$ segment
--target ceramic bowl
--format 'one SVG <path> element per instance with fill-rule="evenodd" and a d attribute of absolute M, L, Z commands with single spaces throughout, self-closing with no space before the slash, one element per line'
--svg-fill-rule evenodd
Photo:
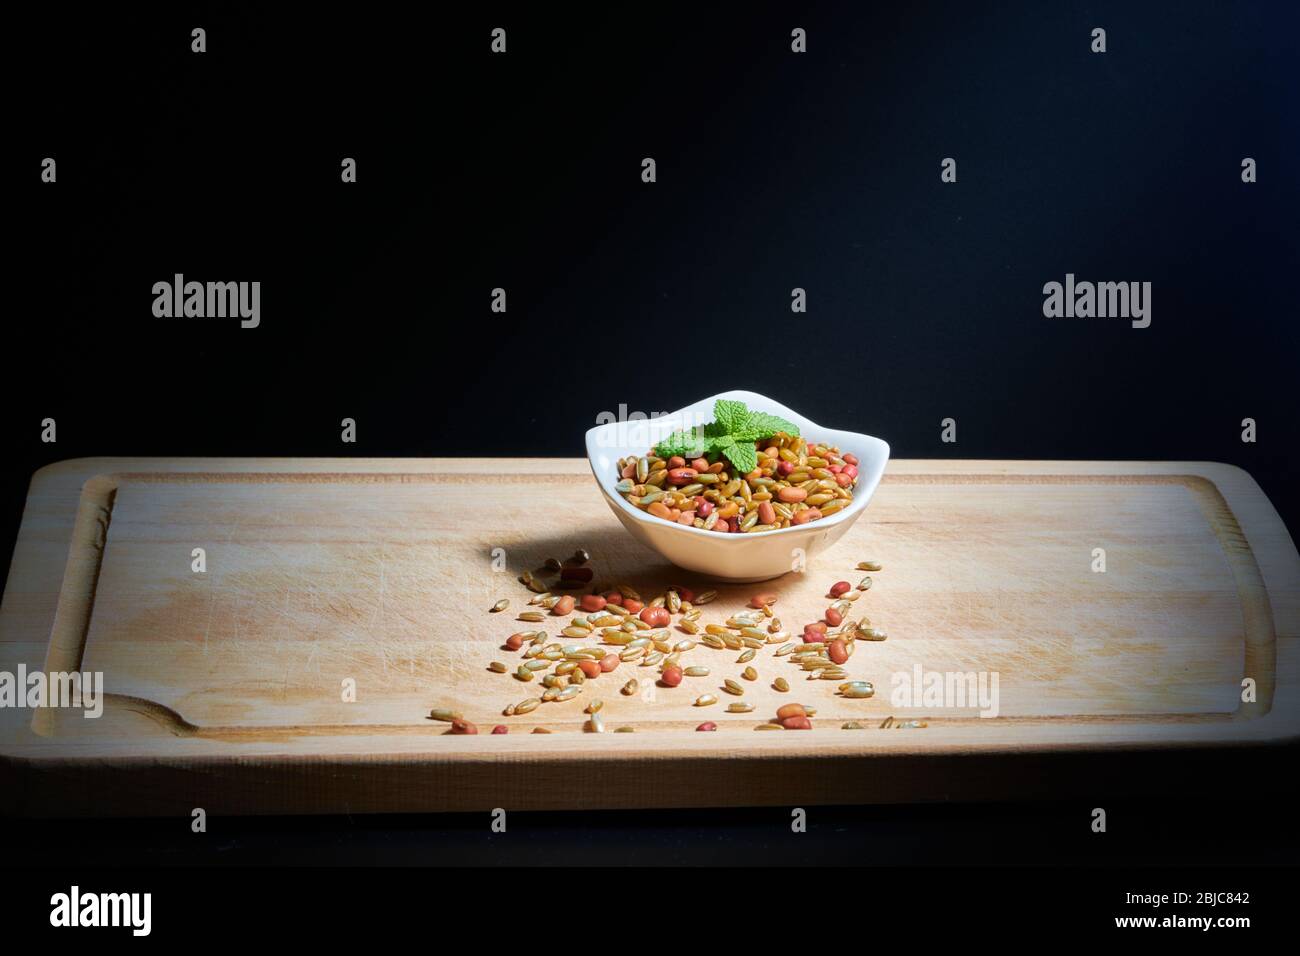
<path fill-rule="evenodd" d="M 665 416 L 634 422 L 608 422 L 586 432 L 588 458 L 594 476 L 610 508 L 633 536 L 677 565 L 715 580 L 741 582 L 768 580 L 793 570 L 802 561 L 806 565 L 817 552 L 837 541 L 864 512 L 880 480 L 890 455 L 887 442 L 866 434 L 823 427 L 774 400 L 749 391 L 737 390 L 710 396 Z M 618 459 L 643 454 L 653 445 L 675 430 L 712 421 L 714 402 L 719 399 L 739 400 L 751 409 L 778 415 L 798 425 L 802 437 L 830 443 L 859 457 L 859 475 L 851 504 L 837 513 L 800 526 L 747 534 L 721 533 L 670 522 L 636 508 L 616 491 Z"/>

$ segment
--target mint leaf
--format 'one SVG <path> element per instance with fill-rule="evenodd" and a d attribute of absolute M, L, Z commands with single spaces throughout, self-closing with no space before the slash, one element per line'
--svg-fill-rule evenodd
<path fill-rule="evenodd" d="M 758 464 L 757 452 L 753 444 L 749 442 L 734 441 L 725 451 L 727 457 L 737 469 L 739 475 L 744 475 L 754 470 Z"/>
<path fill-rule="evenodd" d="M 662 458 L 670 458 L 674 456 L 689 458 L 699 457 L 706 451 L 706 440 L 697 428 L 688 430 L 679 430 L 674 432 L 655 446 L 655 454 Z"/>
<path fill-rule="evenodd" d="M 749 413 L 744 403 L 737 401 L 720 399 L 715 402 L 714 413 L 716 423 L 722 427 L 726 433 L 735 434 L 742 428 Z"/>
<path fill-rule="evenodd" d="M 733 431 L 738 439 L 743 437 L 747 440 L 754 441 L 770 437 L 780 431 L 795 437 L 799 435 L 798 426 L 778 416 L 760 412 L 750 412 L 746 417 L 741 429 Z"/>

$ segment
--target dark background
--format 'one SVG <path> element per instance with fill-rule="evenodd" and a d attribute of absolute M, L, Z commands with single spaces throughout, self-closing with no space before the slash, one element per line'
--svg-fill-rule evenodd
<path fill-rule="evenodd" d="M 0 551 L 8 561 L 32 471 L 51 461 L 88 455 L 575 456 L 600 410 L 670 410 L 725 387 L 758 389 L 824 423 L 882 435 L 898 457 L 1218 460 L 1248 469 L 1294 530 L 1300 523 L 1295 391 L 1300 137 L 1296 5 L 1177 2 L 1133 4 L 664 4 L 617 9 L 556 5 L 305 10 L 283 18 L 227 5 L 19 15 L 9 23 L 10 263 L 0 437 L 9 453 L 0 488 Z M 993 827 L 1006 860 L 1076 852 L 1055 834 L 1078 807 L 835 809 L 840 841 L 899 834 L 918 855 Z M 306 859 L 393 861 L 392 846 L 428 845 L 432 859 L 459 859 L 456 819 L 247 822 L 241 847 L 308 845 Z M 620 842 L 666 848 L 683 827 L 704 826 L 752 849 L 753 835 L 702 815 L 605 815 L 600 828 L 541 817 L 578 859 L 603 858 Z M 178 272 L 193 280 L 261 280 L 263 324 L 153 318 L 151 285 Z M 1151 281 L 1153 323 L 1042 317 L 1042 285 L 1070 272 L 1082 279 Z M 1295 825 L 1279 825 L 1296 791 L 1268 782 L 1269 801 L 1248 807 L 1278 839 L 1243 839 L 1226 824 L 1199 826 L 1197 849 L 1216 859 L 1295 859 Z M 1271 781 L 1295 751 L 1196 756 L 1199 773 Z M 174 859 L 166 825 L 129 823 L 99 830 L 105 847 L 132 848 L 147 861 Z M 1170 821 L 1161 840 L 1116 837 L 1134 858 L 1175 859 L 1188 831 Z M 1174 821 L 1169 797 L 1134 805 L 1141 819 Z M 492 27 L 508 29 L 508 54 L 488 52 Z M 508 314 L 488 311 L 492 287 L 508 289 Z M 343 156 L 358 159 L 358 184 L 338 181 Z M 191 27 L 208 29 L 208 53 L 190 53 Z M 338 441 L 343 416 L 358 420 L 358 444 Z M 792 27 L 808 30 L 809 53 L 789 52 Z M 940 183 L 940 159 L 958 159 L 958 183 Z M 39 182 L 40 160 L 58 160 L 58 184 Z M 808 314 L 789 311 L 793 286 L 808 290 Z M 939 442 L 943 417 L 958 420 L 958 444 Z M 1108 53 L 1088 51 L 1094 26 L 1108 30 Z M 40 421 L 58 420 L 58 444 L 40 443 Z M 658 160 L 658 183 L 640 182 L 642 157 Z M 1240 182 L 1244 156 L 1257 159 L 1259 183 Z M 1242 418 L 1258 420 L 1258 443 L 1240 442 Z M 809 848 L 772 846 L 770 860 L 792 860 Z M 1225 802 L 1210 817 L 1241 820 L 1241 807 Z M 464 854 L 492 862 L 474 836 Z"/>

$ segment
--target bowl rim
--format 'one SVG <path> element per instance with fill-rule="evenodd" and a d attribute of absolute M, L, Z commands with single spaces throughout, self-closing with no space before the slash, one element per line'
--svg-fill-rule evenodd
<path fill-rule="evenodd" d="M 804 525 L 743 534 L 725 534 L 666 521 L 656 517 L 628 503 L 623 495 L 614 490 L 616 479 L 613 474 L 602 474 L 595 459 L 598 452 L 607 452 L 607 448 L 598 444 L 599 435 L 627 424 L 619 421 L 602 423 L 588 430 L 585 436 L 588 464 L 603 494 L 621 512 L 650 527 L 696 535 L 726 547 L 737 547 L 742 541 L 765 540 L 780 535 L 820 532 L 856 519 L 866 507 L 878 486 L 890 456 L 890 445 L 876 436 L 823 426 L 766 396 L 748 390 L 728 390 L 699 400 L 653 420 L 660 423 L 658 429 L 651 423 L 650 428 L 668 434 L 689 415 L 706 406 L 711 417 L 713 404 L 720 399 L 742 400 L 748 407 L 780 415 L 799 425 L 802 435 L 806 430 L 848 436 L 861 443 L 863 450 L 848 448 L 842 438 L 836 440 L 844 450 L 858 455 L 862 464 L 864 451 L 875 462 L 865 494 L 855 494 L 850 505 L 835 514 Z"/>

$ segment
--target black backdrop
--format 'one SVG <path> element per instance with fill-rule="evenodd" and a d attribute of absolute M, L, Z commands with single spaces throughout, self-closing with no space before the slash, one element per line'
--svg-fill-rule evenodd
<path fill-rule="evenodd" d="M 1139 4 L 766 4 L 431 7 L 283 15 L 222 7 L 24 15 L 12 21 L 7 149 L 11 244 L 0 435 L 8 452 L 0 509 L 0 544 L 7 559 L 34 468 L 82 455 L 580 455 L 582 434 L 602 409 L 668 410 L 725 387 L 748 387 L 774 396 L 817 420 L 886 437 L 897 457 L 1193 459 L 1234 462 L 1258 479 L 1293 530 L 1300 521 L 1295 419 L 1298 112 L 1296 5 L 1183 2 Z M 178 271 L 198 280 L 261 280 L 262 325 L 153 318 L 151 285 Z M 1043 318 L 1041 286 L 1070 271 L 1083 279 L 1151 281 L 1153 324 Z M 508 54 L 488 52 L 492 27 L 508 28 Z M 42 157 L 57 158 L 58 184 L 38 182 Z M 340 444 L 339 420 L 357 419 L 359 442 Z M 358 183 L 338 181 L 343 156 L 358 159 Z M 789 52 L 792 27 L 808 30 L 808 54 Z M 940 159 L 958 159 L 958 183 L 940 183 Z M 808 290 L 808 314 L 789 312 L 793 286 Z M 939 421 L 957 419 L 959 443 L 941 444 Z M 207 29 L 208 53 L 190 53 L 191 27 Z M 508 289 L 508 313 L 488 311 L 494 286 Z M 40 443 L 40 421 L 58 420 L 58 444 Z M 1258 160 L 1259 183 L 1240 182 L 1244 156 Z M 1108 30 L 1108 53 L 1088 51 L 1095 26 Z M 640 182 L 642 157 L 657 159 L 658 183 Z M 1242 418 L 1258 420 L 1258 443 L 1240 442 Z"/>

